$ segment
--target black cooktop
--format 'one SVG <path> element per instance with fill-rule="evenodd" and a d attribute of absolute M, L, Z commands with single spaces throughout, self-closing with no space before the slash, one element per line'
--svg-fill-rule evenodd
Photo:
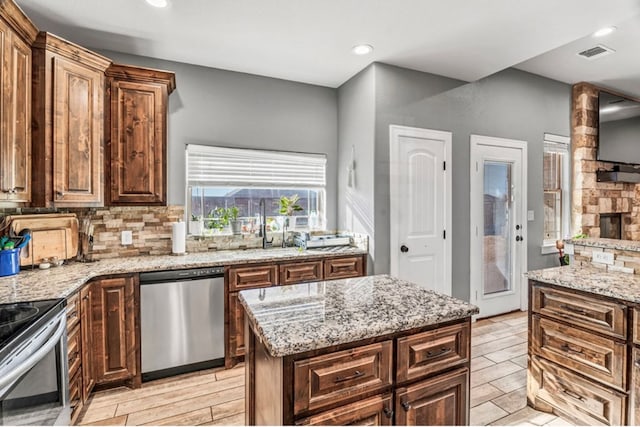
<path fill-rule="evenodd" d="M 31 326 L 37 323 L 44 318 L 48 319 L 53 308 L 58 306 L 63 301 L 58 299 L 46 300 L 5 304 L 0 304 L 0 350 L 4 349 L 7 345 L 17 340 Z"/>

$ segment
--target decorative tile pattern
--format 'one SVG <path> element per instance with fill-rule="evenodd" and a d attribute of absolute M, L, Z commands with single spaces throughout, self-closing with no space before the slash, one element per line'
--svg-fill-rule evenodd
<path fill-rule="evenodd" d="M 270 354 L 275 357 L 279 357 L 351 342 L 468 317 L 479 312 L 477 307 L 460 300 L 428 290 L 416 284 L 385 275 L 356 278 L 241 291 L 240 299 L 249 318 Z"/>

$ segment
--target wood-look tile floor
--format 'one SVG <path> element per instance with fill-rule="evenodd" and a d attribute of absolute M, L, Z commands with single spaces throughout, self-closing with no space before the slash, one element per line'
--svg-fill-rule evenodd
<path fill-rule="evenodd" d="M 92 394 L 78 422 L 84 425 L 244 425 L 244 367 L 240 365 L 230 370 L 215 369 L 144 383 L 141 389 L 131 390 L 124 387 Z M 527 318 L 526 313 L 518 312 L 483 320 L 472 324 L 471 401 L 470 425 L 534 425 L 541 426 L 572 425 L 559 417 L 534 410 L 526 406 Z"/>

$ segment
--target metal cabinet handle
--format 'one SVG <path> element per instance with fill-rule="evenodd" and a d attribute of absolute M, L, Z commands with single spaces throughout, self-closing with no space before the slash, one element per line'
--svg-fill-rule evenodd
<path fill-rule="evenodd" d="M 59 197 L 63 197 L 64 195 L 65 194 L 61 191 L 56 191 L 56 195 Z"/>
<path fill-rule="evenodd" d="M 640 359 L 637 359 L 634 363 L 634 365 L 638 368 L 640 368 Z"/>
<path fill-rule="evenodd" d="M 334 381 L 334 383 L 338 383 L 354 379 L 361 377 L 365 375 L 365 372 L 364 372 L 357 370 L 353 374 L 348 376 L 342 377 L 336 377 Z"/>
<path fill-rule="evenodd" d="M 570 397 L 583 402 L 586 400 L 585 398 L 571 391 L 566 389 L 562 389 L 562 393 L 563 393 Z"/>
<path fill-rule="evenodd" d="M 432 358 L 444 355 L 449 353 L 453 350 L 450 348 L 442 348 L 438 351 L 428 351 L 426 355 L 428 359 L 429 358 Z"/>
<path fill-rule="evenodd" d="M 387 418 L 390 419 L 393 417 L 394 411 L 387 407 L 384 407 L 383 410 L 384 413 Z"/>
<path fill-rule="evenodd" d="M 586 315 L 585 316 L 589 314 L 586 310 L 575 307 L 566 304 L 562 304 L 561 303 L 560 308 L 577 314 L 584 315 Z"/>
<path fill-rule="evenodd" d="M 405 401 L 406 402 L 401 402 L 401 405 L 406 412 L 408 412 L 411 408 L 411 404 L 409 402 Z"/>

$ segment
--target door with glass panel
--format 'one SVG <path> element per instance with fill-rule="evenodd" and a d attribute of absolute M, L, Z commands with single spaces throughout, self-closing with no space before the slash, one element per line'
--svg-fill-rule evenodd
<path fill-rule="evenodd" d="M 526 282 L 523 277 L 526 267 L 526 199 L 526 142 L 471 135 L 471 146 L 470 205 L 471 210 L 470 269 L 471 299 L 480 309 L 480 318 L 512 311 L 526 306 L 523 299 Z"/>

